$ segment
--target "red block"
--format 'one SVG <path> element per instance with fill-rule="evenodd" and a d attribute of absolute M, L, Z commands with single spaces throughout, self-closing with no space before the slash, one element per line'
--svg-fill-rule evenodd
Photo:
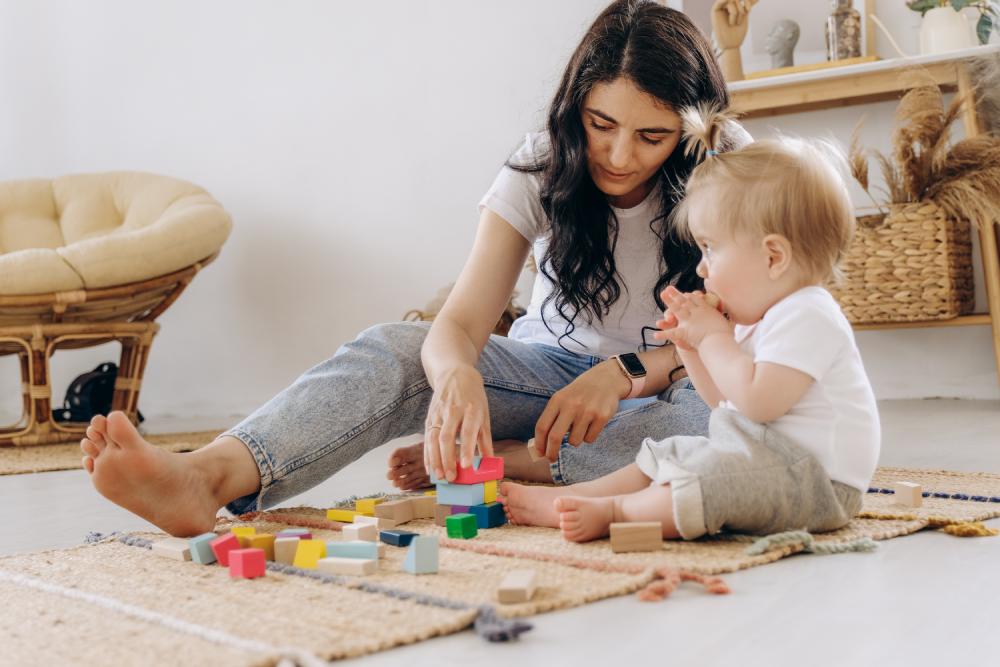
<path fill-rule="evenodd" d="M 483 457 L 478 468 L 457 468 L 457 475 L 455 479 L 452 483 L 457 484 L 475 484 L 493 480 L 501 480 L 504 475 L 504 460 L 500 457 Z"/>
<path fill-rule="evenodd" d="M 241 549 L 241 546 L 238 538 L 235 534 L 227 533 L 209 542 L 219 564 L 225 567 L 229 567 L 229 556 L 230 552 Z"/>
<path fill-rule="evenodd" d="M 248 548 L 244 549 L 236 549 L 229 552 L 229 570 L 231 578 L 245 578 L 249 579 L 264 576 L 266 569 L 266 557 L 264 549 L 254 548 Z"/>

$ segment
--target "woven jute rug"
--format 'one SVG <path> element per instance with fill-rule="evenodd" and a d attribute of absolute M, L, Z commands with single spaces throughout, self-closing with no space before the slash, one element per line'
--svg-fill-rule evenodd
<path fill-rule="evenodd" d="M 0 475 L 6 475 L 76 469 L 82 468 L 81 460 L 82 455 L 78 441 L 73 443 L 35 446 L 10 446 L 0 447 Z M 157 434 L 142 434 L 148 441 L 168 451 L 177 452 L 193 451 L 211 442 L 223 429 L 210 431 Z"/>
<path fill-rule="evenodd" d="M 726 585 L 716 575 L 770 563 L 799 552 L 849 550 L 852 545 L 910 534 L 922 529 L 963 525 L 1000 516 L 1000 475 L 880 468 L 865 499 L 863 514 L 841 530 L 821 535 L 795 534 L 765 538 L 762 553 L 747 553 L 763 541 L 743 536 L 724 534 L 693 542 L 665 542 L 660 552 L 613 554 L 606 539 L 580 545 L 563 541 L 557 530 L 509 525 L 482 532 L 473 540 L 452 540 L 428 519 L 410 522 L 404 528 L 440 538 L 440 573 L 415 577 L 401 569 L 406 550 L 388 547 L 376 574 L 366 577 L 331 576 L 271 563 L 264 579 L 232 580 L 225 569 L 152 556 L 147 547 L 162 534 L 142 533 L 90 537 L 91 543 L 76 548 L 0 558 L 0 627 L 5 635 L 4 656 L 13 664 L 146 665 L 154 655 L 188 665 L 315 665 L 327 660 L 357 656 L 473 627 L 490 640 L 513 639 L 530 627 L 523 617 L 635 592 L 645 599 L 662 598 L 678 585 L 703 586 L 706 594 L 727 592 Z M 259 532 L 274 532 L 290 526 L 309 527 L 318 539 L 337 539 L 342 525 L 325 519 L 325 509 L 300 507 L 267 511 L 219 521 L 220 533 L 236 525 L 254 525 Z M 507 571 L 534 568 L 540 587 L 531 602 L 501 606 L 495 599 L 495 589 Z M 901 508 L 886 491 L 894 480 L 912 480 L 940 497 L 927 497 L 922 508 Z"/>

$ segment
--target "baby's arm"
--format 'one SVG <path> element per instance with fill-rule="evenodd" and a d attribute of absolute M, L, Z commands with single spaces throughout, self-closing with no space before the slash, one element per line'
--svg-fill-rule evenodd
<path fill-rule="evenodd" d="M 700 356 L 698 351 L 685 349 L 678 345 L 678 352 L 690 379 L 695 389 L 704 402 L 711 408 L 715 408 L 725 397 L 716 385 Z"/>
<path fill-rule="evenodd" d="M 732 336 L 721 333 L 711 333 L 701 340 L 698 351 L 705 368 L 719 390 L 740 412 L 753 421 L 763 423 L 775 420 L 789 411 L 802 397 L 814 380 L 811 376 L 801 371 L 780 364 L 765 362 L 755 363 L 752 357 L 740 348 Z"/>

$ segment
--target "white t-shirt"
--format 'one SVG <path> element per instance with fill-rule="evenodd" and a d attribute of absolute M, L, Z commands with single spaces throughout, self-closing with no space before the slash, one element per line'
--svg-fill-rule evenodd
<path fill-rule="evenodd" d="M 788 413 L 767 425 L 814 454 L 832 479 L 866 492 L 877 463 L 880 447 L 880 424 L 875 398 L 860 357 L 851 327 L 832 295 L 821 287 L 813 286 L 798 290 L 771 307 L 756 325 L 735 327 L 735 338 L 742 348 L 754 357 L 754 363 L 767 362 L 778 364 L 804 372 L 815 380 Z M 723 401 L 725 407 L 736 409 L 729 401 Z"/>

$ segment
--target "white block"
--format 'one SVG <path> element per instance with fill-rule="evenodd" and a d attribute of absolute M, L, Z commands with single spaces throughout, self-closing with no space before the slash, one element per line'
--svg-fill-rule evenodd
<path fill-rule="evenodd" d="M 186 539 L 176 538 L 171 537 L 153 543 L 151 549 L 152 553 L 161 556 L 182 561 L 190 561 L 191 557 L 190 548 Z"/>
<path fill-rule="evenodd" d="M 345 541 L 378 541 L 378 529 L 376 525 L 364 523 L 354 523 L 356 524 L 345 525 L 342 529 L 342 534 Z"/>
<path fill-rule="evenodd" d="M 915 483 L 904 481 L 892 482 L 892 489 L 894 493 L 893 503 L 899 505 L 916 508 L 922 506 L 922 486 Z"/>
<path fill-rule="evenodd" d="M 318 560 L 317 569 L 322 572 L 333 574 L 353 575 L 360 576 L 374 574 L 377 568 L 377 564 L 376 560 L 334 557 L 328 557 Z"/>
<path fill-rule="evenodd" d="M 396 527 L 396 522 L 389 519 L 378 517 L 372 517 L 361 515 L 355 515 L 353 523 L 356 524 L 361 524 L 374 525 L 379 530 L 391 529 Z"/>
<path fill-rule="evenodd" d="M 514 570 L 507 574 L 498 588 L 497 593 L 499 602 L 506 604 L 524 602 L 528 601 L 533 597 L 536 587 L 535 581 L 537 573 L 533 570 Z"/>

